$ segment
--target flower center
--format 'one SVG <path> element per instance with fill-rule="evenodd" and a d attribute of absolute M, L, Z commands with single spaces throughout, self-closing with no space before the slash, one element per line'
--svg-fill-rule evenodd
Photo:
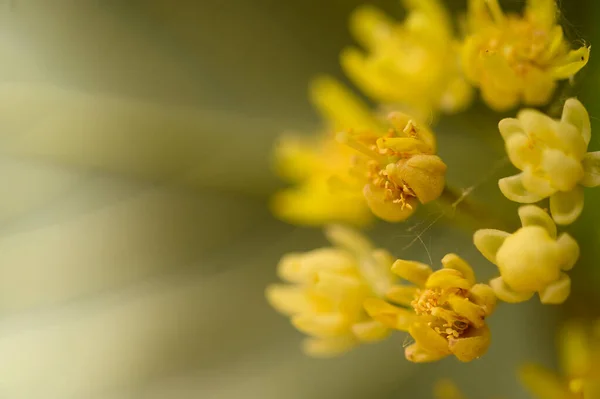
<path fill-rule="evenodd" d="M 467 331 L 471 325 L 468 319 L 453 311 L 448 300 L 451 295 L 465 298 L 467 294 L 466 290 L 455 288 L 446 289 L 435 288 L 431 289 L 418 290 L 414 300 L 410 303 L 418 316 L 429 316 L 430 320 L 428 326 L 445 338 L 453 337 L 457 338 Z"/>

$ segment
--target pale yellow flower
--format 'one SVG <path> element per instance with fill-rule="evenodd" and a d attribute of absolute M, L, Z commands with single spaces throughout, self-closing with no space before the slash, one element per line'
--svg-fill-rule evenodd
<path fill-rule="evenodd" d="M 600 399 L 600 322 L 596 322 L 595 329 L 582 321 L 575 321 L 566 325 L 561 331 L 559 348 L 560 360 L 563 376 L 536 364 L 526 364 L 520 371 L 521 380 L 528 390 L 538 399 Z"/>
<path fill-rule="evenodd" d="M 476 284 L 474 273 L 469 264 L 455 254 L 448 254 L 442 259 L 443 269 L 434 272 L 428 265 L 414 261 L 396 260 L 391 268 L 393 272 L 414 285 L 396 285 L 387 290 L 386 299 L 403 307 L 394 306 L 382 299 L 374 298 L 365 301 L 365 308 L 368 314 L 388 327 L 409 332 L 415 342 L 405 348 L 405 357 L 411 362 L 429 362 L 438 360 L 452 354 L 461 361 L 468 362 L 480 357 L 486 352 L 490 342 L 490 332 L 484 319 L 495 309 L 496 298 L 491 288 L 485 284 Z"/>
<path fill-rule="evenodd" d="M 558 13 L 555 0 L 527 0 L 525 9 L 522 15 L 504 13 L 497 0 L 470 0 L 467 21 L 468 34 L 465 40 L 462 51 L 462 62 L 465 73 L 471 83 L 480 88 L 483 100 L 492 108 L 499 111 L 510 109 L 521 103 L 538 106 L 546 104 L 552 96 L 557 85 L 557 81 L 570 78 L 588 63 L 590 48 L 585 46 L 572 50 L 556 20 Z"/>
<path fill-rule="evenodd" d="M 570 224 L 582 213 L 584 199 L 583 187 L 592 187 L 600 185 L 600 152 L 586 152 L 591 136 L 591 128 L 589 116 L 585 108 L 577 99 L 571 98 L 566 101 L 561 120 L 555 120 L 535 110 L 529 109 L 521 110 L 516 118 L 505 118 L 499 124 L 499 129 L 504 139 L 507 153 L 513 165 L 522 171 L 517 175 L 501 179 L 499 183 L 500 190 L 508 199 L 522 203 L 533 203 L 550 196 L 550 211 L 555 222 L 559 224 Z"/>
<path fill-rule="evenodd" d="M 291 322 L 296 328 L 310 336 L 304 341 L 303 350 L 309 355 L 317 357 L 331 357 L 345 352 L 361 343 L 378 341 L 385 338 L 389 332 L 387 327 L 368 316 L 363 307 L 364 300 L 383 296 L 390 288 L 394 282 L 394 276 L 389 272 L 393 259 L 387 251 L 374 248 L 368 240 L 356 231 L 340 226 L 330 226 L 325 231 L 329 240 L 334 246 L 299 254 L 289 254 L 283 257 L 278 267 L 278 275 L 289 284 L 270 285 L 266 291 L 267 299 L 274 308 L 291 318 Z"/>
<path fill-rule="evenodd" d="M 346 129 L 356 128 L 376 130 L 380 128 L 379 122 L 370 112 L 367 106 L 342 85 L 331 78 L 319 78 L 312 83 L 310 95 L 313 103 L 326 121 L 325 131 L 320 134 L 310 135 L 287 134 L 281 137 L 275 149 L 275 165 L 280 175 L 296 185 L 279 192 L 272 199 L 272 211 L 282 219 L 296 224 L 321 225 L 333 222 L 343 222 L 358 225 L 363 225 L 371 220 L 372 216 L 362 196 L 362 188 L 364 184 L 355 184 L 355 178 L 347 175 L 356 156 L 355 151 L 336 141 L 336 132 Z"/>
<path fill-rule="evenodd" d="M 570 293 L 571 282 L 569 277 L 565 272 L 571 269 L 579 258 L 579 247 L 576 241 L 567 233 L 563 233 L 557 238 L 556 226 L 550 216 L 542 209 L 533 205 L 520 206 L 518 213 L 523 226 L 513 234 L 498 230 L 488 229 L 478 230 L 474 235 L 474 243 L 478 250 L 491 262 L 498 266 L 501 276 L 492 280 L 490 284 L 498 298 L 506 302 L 516 303 L 528 300 L 537 292 L 543 304 L 559 304 L 565 301 Z"/>
<path fill-rule="evenodd" d="M 454 112 L 462 110 L 468 106 L 472 97 L 472 89 L 463 76 L 459 64 L 459 47 L 454 38 L 451 20 L 446 9 L 438 0 L 404 0 L 403 3 L 407 9 L 407 18 L 401 22 L 395 21 L 373 6 L 363 6 L 355 11 L 351 20 L 351 31 L 365 51 L 354 48 L 346 49 L 341 55 L 341 63 L 349 77 L 368 95 L 378 102 L 405 106 L 423 118 L 439 111 Z"/>

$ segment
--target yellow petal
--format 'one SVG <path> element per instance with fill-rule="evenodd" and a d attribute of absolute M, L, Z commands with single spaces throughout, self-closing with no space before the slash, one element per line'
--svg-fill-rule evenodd
<path fill-rule="evenodd" d="M 555 239 L 557 234 L 556 226 L 554 222 L 548 213 L 541 208 L 537 206 L 533 205 L 527 205 L 519 207 L 518 212 L 523 227 L 524 227 L 533 225 L 543 227 L 548 233 L 551 238 Z"/>
<path fill-rule="evenodd" d="M 505 140 L 505 148 L 511 162 L 517 169 L 523 170 L 530 165 L 535 165 L 539 162 L 540 154 L 539 148 L 531 144 L 531 140 L 525 135 L 519 135 L 515 134 Z"/>
<path fill-rule="evenodd" d="M 552 186 L 551 182 L 547 176 L 541 175 L 538 171 L 534 171 L 531 166 L 527 165 L 524 169 L 521 175 L 522 179 L 521 180 L 522 184 L 526 191 L 533 193 L 541 198 L 545 198 L 551 195 L 558 190 Z"/>
<path fill-rule="evenodd" d="M 299 283 L 314 282 L 319 271 L 328 270 L 334 271 L 338 273 L 351 273 L 356 267 L 356 260 L 346 251 L 335 248 L 320 248 L 303 254 L 293 253 L 283 256 L 278 265 L 277 271 L 280 278 L 287 281 Z"/>
<path fill-rule="evenodd" d="M 417 123 L 413 117 L 401 112 L 391 112 L 387 118 L 390 124 L 396 129 L 403 132 L 409 126 L 416 128 L 416 138 L 424 142 L 431 149 L 431 153 L 435 153 L 436 147 L 436 140 L 435 136 L 427 126 L 422 123 Z"/>
<path fill-rule="evenodd" d="M 561 273 L 560 279 L 555 282 L 550 284 L 543 289 L 539 293 L 541 303 L 546 304 L 561 304 L 567 299 L 570 294 L 571 288 L 571 280 L 565 273 Z"/>
<path fill-rule="evenodd" d="M 528 391 L 539 399 L 563 399 L 571 397 L 571 394 L 561 380 L 560 377 L 540 365 L 529 364 L 524 366 L 519 370 L 519 374 L 521 381 Z"/>
<path fill-rule="evenodd" d="M 493 290 L 489 285 L 485 284 L 475 284 L 470 290 L 470 294 L 469 299 L 474 303 L 480 306 L 484 309 L 486 316 L 492 314 L 495 309 L 497 301 L 497 297 Z"/>
<path fill-rule="evenodd" d="M 330 122 L 335 130 L 360 129 L 378 129 L 379 125 L 371 113 L 367 105 L 335 79 L 325 76 L 314 80 L 311 84 L 310 91 L 312 102 L 320 112 L 325 120 Z"/>
<path fill-rule="evenodd" d="M 476 329 L 470 329 L 466 335 L 458 338 L 450 337 L 448 341 L 449 347 L 451 351 L 457 358 L 459 360 L 463 362 L 469 362 L 478 358 L 485 354 L 490 344 L 491 335 L 488 327 L 484 325 L 483 327 Z"/>
<path fill-rule="evenodd" d="M 517 292 L 513 290 L 508 286 L 503 281 L 502 277 L 498 277 L 490 280 L 490 285 L 496 295 L 498 299 L 508 303 L 517 303 L 526 301 L 530 299 L 534 294 L 534 292 Z"/>
<path fill-rule="evenodd" d="M 459 271 L 462 275 L 472 286 L 476 281 L 474 272 L 470 265 L 463 259 L 454 253 L 451 253 L 446 255 L 442 258 L 441 262 L 444 268 L 453 269 Z"/>
<path fill-rule="evenodd" d="M 392 223 L 399 222 L 406 220 L 415 212 L 418 202 L 417 200 L 413 198 L 408 200 L 406 205 L 404 206 L 386 199 L 384 191 L 369 184 L 364 186 L 363 194 L 368 206 L 372 213 L 381 219 Z"/>
<path fill-rule="evenodd" d="M 505 197 L 512 201 L 523 203 L 534 203 L 539 201 L 545 197 L 541 196 L 526 190 L 523 184 L 522 179 L 522 174 L 516 175 L 500 179 L 498 183 L 500 190 Z"/>
<path fill-rule="evenodd" d="M 557 192 L 550 197 L 550 210 L 553 218 L 556 223 L 562 225 L 567 225 L 573 223 L 579 216 L 583 210 L 584 202 L 584 194 L 581 186 L 577 186 L 573 190 L 566 192 Z"/>
<path fill-rule="evenodd" d="M 414 154 L 429 153 L 433 151 L 427 144 L 422 141 L 415 138 L 409 137 L 382 137 L 377 140 L 376 144 L 379 149 L 390 149 L 399 153 Z"/>
<path fill-rule="evenodd" d="M 484 319 L 486 315 L 485 310 L 480 306 L 470 301 L 469 299 L 454 295 L 449 297 L 448 301 L 453 311 L 459 315 L 467 319 L 474 327 L 479 328 L 483 327 L 485 323 Z"/>
<path fill-rule="evenodd" d="M 555 23 L 557 11 L 556 0 L 527 0 L 525 11 L 528 20 L 533 21 L 535 25 L 543 29 L 548 29 Z"/>
<path fill-rule="evenodd" d="M 372 47 L 382 40 L 387 38 L 391 34 L 393 22 L 387 15 L 377 8 L 369 5 L 363 5 L 355 10 L 351 15 L 350 24 L 350 29 L 355 39 L 363 45 L 368 48 Z"/>
<path fill-rule="evenodd" d="M 595 152 L 590 152 L 584 155 L 584 158 L 582 159 L 582 163 L 584 170 L 584 174 L 583 178 L 580 183 L 581 184 L 586 187 L 595 187 L 600 186 L 600 151 Z"/>
<path fill-rule="evenodd" d="M 302 349 L 305 354 L 312 357 L 323 358 L 329 358 L 341 355 L 351 349 L 358 345 L 358 341 L 353 336 L 349 335 L 349 336 L 330 338 L 308 338 L 303 341 Z"/>
<path fill-rule="evenodd" d="M 394 306 L 378 298 L 369 298 L 364 301 L 364 308 L 368 315 L 388 327 L 404 331 L 408 331 L 410 325 L 414 319 L 415 315 L 414 313 L 408 310 Z"/>
<path fill-rule="evenodd" d="M 352 327 L 352 331 L 355 336 L 362 342 L 376 342 L 384 339 L 390 334 L 390 330 L 385 325 L 375 320 L 354 324 Z"/>
<path fill-rule="evenodd" d="M 568 123 L 576 127 L 576 128 L 580 133 L 586 145 L 589 143 L 591 136 L 591 125 L 589 115 L 587 111 L 581 102 L 575 98 L 570 98 L 565 103 L 563 110 L 561 121 Z"/>
<path fill-rule="evenodd" d="M 524 87 L 523 94 L 523 102 L 528 105 L 533 106 L 542 106 L 548 103 L 556 89 L 557 84 L 553 78 L 553 76 L 545 70 L 535 68 L 531 68 L 528 72 L 527 78 L 527 82 Z"/>
<path fill-rule="evenodd" d="M 427 280 L 425 284 L 426 288 L 434 288 L 447 289 L 452 288 L 469 289 L 471 286 L 470 282 L 466 279 L 465 279 L 460 271 L 452 269 L 441 269 L 432 273 Z"/>
<path fill-rule="evenodd" d="M 481 254 L 492 263 L 496 264 L 496 255 L 499 249 L 510 234 L 503 231 L 492 229 L 481 229 L 476 231 L 473 237 L 474 244 Z"/>
<path fill-rule="evenodd" d="M 553 67 L 549 72 L 553 77 L 555 79 L 566 79 L 574 75 L 586 65 L 589 59 L 590 53 L 590 47 L 582 47 L 575 50 L 571 50 L 568 54 L 556 62 L 558 65 Z"/>
<path fill-rule="evenodd" d="M 410 327 L 408 331 L 418 346 L 422 348 L 426 351 L 434 354 L 445 355 L 449 354 L 451 352 L 448 348 L 448 341 L 436 332 L 425 323 L 419 322 L 415 322 L 410 325 Z"/>
<path fill-rule="evenodd" d="M 406 184 L 413 191 L 420 202 L 424 204 L 432 201 L 438 198 L 445 188 L 445 178 L 447 167 L 445 163 L 436 155 L 422 154 L 414 155 L 407 159 L 402 159 L 395 163 L 387 165 L 386 170 L 390 179 L 399 186 Z"/>
<path fill-rule="evenodd" d="M 427 280 L 432 273 L 433 272 L 430 266 L 426 264 L 420 262 L 397 259 L 392 266 L 391 271 L 395 274 L 403 279 L 408 281 L 418 286 L 424 286 Z"/>
<path fill-rule="evenodd" d="M 386 299 L 397 304 L 409 307 L 411 303 L 415 298 L 417 292 L 417 288 L 412 286 L 400 285 L 394 285 L 389 289 L 385 295 Z"/>
<path fill-rule="evenodd" d="M 411 345 L 410 345 L 405 348 L 405 358 L 409 361 L 416 363 L 421 363 L 432 362 L 437 361 L 447 356 L 448 353 L 435 352 L 431 352 L 427 351 L 416 343 Z"/>
<path fill-rule="evenodd" d="M 525 132 L 519 120 L 515 118 L 504 118 L 499 122 L 498 127 L 501 134 L 504 140 L 507 141 L 511 138 L 515 136 L 525 136 Z"/>
<path fill-rule="evenodd" d="M 293 316 L 291 320 L 293 325 L 300 331 L 312 336 L 320 338 L 329 338 L 338 336 L 344 333 L 349 327 L 348 321 L 345 316 L 339 313 L 324 313 L 318 314 L 306 313 Z"/>
<path fill-rule="evenodd" d="M 588 144 L 584 139 L 581 132 L 577 127 L 570 123 L 562 121 L 557 124 L 556 134 L 561 143 L 560 149 L 568 155 L 580 160 L 586 153 Z"/>
<path fill-rule="evenodd" d="M 557 240 L 557 244 L 559 248 L 559 252 L 562 259 L 561 270 L 567 271 L 573 268 L 579 258 L 580 252 L 579 246 L 576 240 L 567 233 L 562 233 Z"/>
<path fill-rule="evenodd" d="M 287 315 L 292 315 L 304 312 L 310 311 L 311 305 L 306 293 L 306 288 L 287 285 L 274 284 L 267 287 L 266 292 L 266 297 L 271 306 L 272 306 L 278 311 Z"/>
<path fill-rule="evenodd" d="M 547 148 L 542 153 L 541 168 L 548 175 L 553 187 L 562 191 L 569 191 L 576 187 L 578 183 L 584 176 L 583 166 L 579 160 L 565 154 L 564 151 Z"/>
<path fill-rule="evenodd" d="M 517 117 L 521 122 L 524 129 L 528 135 L 536 140 L 540 140 L 547 145 L 554 148 L 560 148 L 560 142 L 556 134 L 557 126 L 558 122 L 547 115 L 537 110 L 527 108 L 519 111 Z"/>

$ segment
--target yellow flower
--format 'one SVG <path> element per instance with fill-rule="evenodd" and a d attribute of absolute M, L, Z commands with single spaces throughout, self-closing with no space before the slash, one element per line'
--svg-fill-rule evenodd
<path fill-rule="evenodd" d="M 600 322 L 596 322 L 595 329 L 584 323 L 577 320 L 566 325 L 561 331 L 559 349 L 561 364 L 564 373 L 563 377 L 537 364 L 528 364 L 521 368 L 520 373 L 521 380 L 526 387 L 537 399 L 600 399 Z"/>
<path fill-rule="evenodd" d="M 337 139 L 358 151 L 358 156 L 354 158 L 350 174 L 359 177 L 356 182 L 361 188 L 367 204 L 373 213 L 381 219 L 391 222 L 403 221 L 413 214 L 418 203 L 427 203 L 436 199 L 440 196 L 445 186 L 446 164 L 435 154 L 435 137 L 429 129 L 405 114 L 394 112 L 389 117 L 392 127 L 389 131 L 366 129 L 355 129 L 340 133 Z"/>
<path fill-rule="evenodd" d="M 454 38 L 451 20 L 443 5 L 437 0 L 403 0 L 408 12 L 406 20 L 401 23 L 390 19 L 382 12 L 373 6 L 363 6 L 355 11 L 351 20 L 351 29 L 355 37 L 364 48 L 365 52 L 355 48 L 346 49 L 341 55 L 341 63 L 349 77 L 369 96 L 379 102 L 406 106 L 422 118 L 439 111 L 454 112 L 462 110 L 470 104 L 472 89 L 462 75 L 459 63 L 459 47 Z"/>
<path fill-rule="evenodd" d="M 556 21 L 557 9 L 555 0 L 528 0 L 523 15 L 504 14 L 497 0 L 470 0 L 467 19 L 468 33 L 462 49 L 462 62 L 466 76 L 474 85 L 479 87 L 484 101 L 492 108 L 499 111 L 510 109 L 521 102 L 537 106 L 546 104 L 553 94 L 557 85 L 557 81 L 570 78 L 586 65 L 589 58 L 590 48 L 584 46 L 572 51 L 563 35 L 563 31 Z"/>
<path fill-rule="evenodd" d="M 277 193 L 272 200 L 272 211 L 282 219 L 296 224 L 321 225 L 333 222 L 343 222 L 358 225 L 363 225 L 373 218 L 362 196 L 362 185 L 356 185 L 353 177 L 347 175 L 356 156 L 354 151 L 336 141 L 335 135 L 338 131 L 355 127 L 370 129 L 379 129 L 379 123 L 372 115 L 367 107 L 347 89 L 331 78 L 321 78 L 314 81 L 311 87 L 311 100 L 326 121 L 325 132 L 312 136 L 292 134 L 283 135 L 275 149 L 275 166 L 281 176 L 297 185 Z"/>
<path fill-rule="evenodd" d="M 508 199 L 522 203 L 533 203 L 550 196 L 550 211 L 555 222 L 559 224 L 570 224 L 579 216 L 583 208 L 583 186 L 592 187 L 600 185 L 600 152 L 586 152 L 591 136 L 591 128 L 589 116 L 583 105 L 577 99 L 571 98 L 566 101 L 561 120 L 555 120 L 537 111 L 530 109 L 521 110 L 516 118 L 505 118 L 499 124 L 499 129 L 505 141 L 506 149 L 512 164 L 523 172 L 516 175 L 501 179 L 499 183 L 500 190 Z"/>
<path fill-rule="evenodd" d="M 283 257 L 278 267 L 278 275 L 290 284 L 278 284 L 269 286 L 266 291 L 266 296 L 271 305 L 280 312 L 291 317 L 291 322 L 296 328 L 310 336 L 304 341 L 303 348 L 308 355 L 319 357 L 330 357 L 343 353 L 361 343 L 378 341 L 386 337 L 390 331 L 384 325 L 368 316 L 363 308 L 363 302 L 369 298 L 383 296 L 393 284 L 394 276 L 389 272 L 393 259 L 387 251 L 373 248 L 372 244 L 356 231 L 339 226 L 331 226 L 326 229 L 326 235 L 334 247 L 323 248 L 300 254 L 289 254 Z"/>
<path fill-rule="evenodd" d="M 455 254 L 448 254 L 442 259 L 443 269 L 433 272 L 428 265 L 414 261 L 396 260 L 391 268 L 393 272 L 414 285 L 396 285 L 390 288 L 386 294 L 386 300 L 405 307 L 394 306 L 380 298 L 372 298 L 365 301 L 365 308 L 370 316 L 389 327 L 409 332 L 416 342 L 405 348 L 405 357 L 411 362 L 432 362 L 453 354 L 460 360 L 466 362 L 476 359 L 486 352 L 490 342 L 490 332 L 484 320 L 494 311 L 496 298 L 491 288 L 485 284 L 476 284 L 474 273 L 469 264 Z"/>
<path fill-rule="evenodd" d="M 548 214 L 539 207 L 532 205 L 520 206 L 518 213 L 523 227 L 512 234 L 502 231 L 490 229 L 478 230 L 474 235 L 474 243 L 478 250 L 491 262 L 498 266 L 501 276 L 492 280 L 490 284 L 498 298 L 506 302 L 516 303 L 528 300 L 537 292 L 543 304 L 560 304 L 568 298 L 571 284 L 569 276 L 564 272 L 570 270 L 575 264 L 579 256 L 579 247 L 576 241 L 567 233 L 563 233 L 557 238 L 556 226 Z"/>

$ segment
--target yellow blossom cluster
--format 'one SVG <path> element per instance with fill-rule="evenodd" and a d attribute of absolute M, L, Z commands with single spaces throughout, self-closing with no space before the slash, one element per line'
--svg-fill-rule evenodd
<path fill-rule="evenodd" d="M 277 144 L 275 161 L 278 172 L 295 185 L 274 195 L 272 206 L 276 216 L 293 223 L 326 226 L 326 234 L 333 246 L 283 257 L 277 271 L 286 284 L 272 285 L 265 292 L 271 305 L 289 317 L 296 328 L 310 336 L 304 343 L 305 353 L 320 357 L 336 356 L 362 343 L 380 341 L 395 330 L 407 332 L 413 341 L 403 351 L 410 362 L 433 362 L 451 355 L 466 363 L 482 356 L 491 344 L 491 332 L 486 323 L 498 300 L 510 303 L 525 302 L 537 294 L 542 304 L 561 305 L 571 295 L 571 280 L 568 274 L 580 258 L 580 244 L 567 232 L 558 232 L 557 225 L 571 225 L 583 211 L 584 187 L 600 186 L 600 152 L 587 152 L 592 133 L 589 113 L 577 98 L 567 98 L 559 120 L 535 109 L 522 109 L 515 118 L 503 118 L 498 125 L 510 161 L 521 172 L 498 181 L 500 191 L 507 199 L 523 204 L 517 211 L 522 226 L 512 233 L 490 228 L 476 230 L 472 241 L 481 254 L 498 268 L 499 276 L 486 283 L 477 282 L 471 265 L 452 252 L 441 259 L 442 268 L 435 271 L 425 263 L 393 258 L 389 252 L 376 248 L 356 230 L 331 223 L 363 226 L 376 218 L 389 222 L 401 222 L 413 215 L 418 205 L 448 198 L 453 190 L 445 185 L 447 166 L 437 154 L 436 136 L 423 120 L 445 113 L 464 111 L 472 101 L 473 88 L 478 88 L 483 101 L 493 110 L 504 111 L 522 104 L 539 107 L 549 104 L 561 80 L 570 79 L 589 62 L 590 46 L 572 49 L 559 24 L 559 14 L 555 0 L 528 0 L 522 13 L 505 13 L 497 0 L 470 0 L 463 23 L 464 37 L 457 36 L 449 13 L 438 0 L 402 0 L 407 12 L 403 21 L 394 20 L 372 6 L 360 7 L 352 16 L 351 29 L 361 47 L 343 50 L 340 61 L 349 78 L 379 107 L 373 109 L 336 80 L 327 77 L 314 80 L 310 97 L 326 123 L 318 135 L 287 134 Z M 537 396 L 565 399 L 587 398 L 598 389 L 596 368 L 600 365 L 597 341 L 590 356 L 573 347 L 566 386 L 532 365 L 523 369 L 523 381 Z M 440 399 L 460 398 L 460 392 L 449 383 L 438 390 Z M 567 345 L 583 347 L 580 330 L 573 329 Z M 544 396 L 543 389 L 551 389 L 560 396 Z M 549 211 L 534 204 L 547 199 Z"/>

